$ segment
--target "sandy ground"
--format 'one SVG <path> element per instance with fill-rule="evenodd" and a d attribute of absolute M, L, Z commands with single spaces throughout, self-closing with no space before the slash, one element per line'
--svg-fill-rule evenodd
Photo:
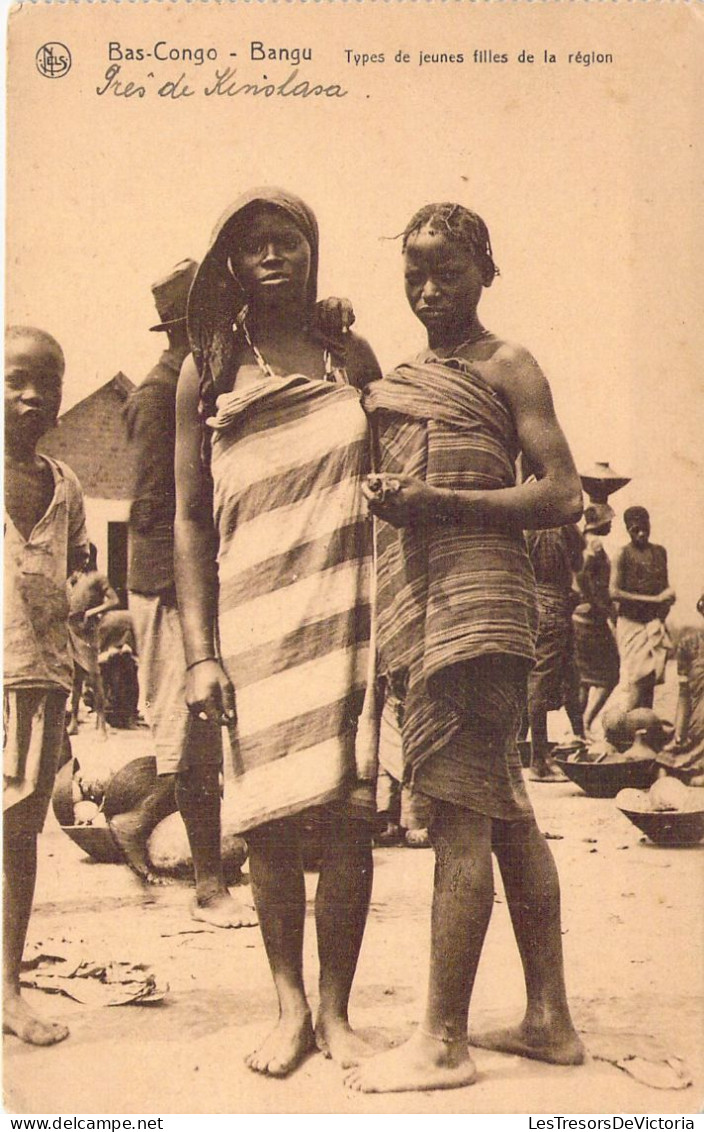
<path fill-rule="evenodd" d="M 9 1112 L 147 1114 L 200 1113 L 694 1113 L 704 1098 L 702 846 L 667 850 L 645 842 L 610 800 L 587 799 L 573 784 L 530 785 L 540 827 L 550 837 L 562 881 L 564 941 L 569 993 L 576 1023 L 589 1043 L 591 1033 L 647 1035 L 687 1063 L 695 1083 L 682 1091 L 651 1089 L 607 1062 L 591 1059 L 581 1068 L 556 1067 L 477 1050 L 478 1079 L 472 1087 L 440 1093 L 362 1096 L 345 1091 L 340 1070 L 317 1053 L 283 1082 L 259 1078 L 243 1065 L 243 1057 L 266 1033 L 276 1009 L 258 929 L 206 930 L 188 917 L 188 887 L 144 888 L 125 866 L 92 864 L 49 817 L 40 845 L 40 874 L 29 940 L 82 940 L 87 959 L 115 958 L 148 963 L 171 988 L 163 1005 L 91 1008 L 37 991 L 26 992 L 36 1008 L 71 1025 L 71 1038 L 53 1049 L 29 1048 L 11 1036 L 4 1039 L 5 1104 Z M 422 1009 L 427 963 L 429 906 L 434 861 L 431 851 L 376 850 L 372 905 L 351 1006 L 352 1023 L 378 1047 L 396 1043 L 409 1034 Z M 523 1003 L 522 975 L 497 869 L 495 906 L 472 1003 L 471 1022 L 476 1028 L 519 1018 Z M 310 904 L 306 940 L 306 973 L 314 1007 L 316 969 L 314 928 Z M 150 752 L 147 732 L 115 733 L 108 742 L 130 745 L 136 755 Z M 92 732 L 84 728 L 77 744 L 93 744 Z M 316 877 L 308 875 L 308 895 L 312 898 Z"/>

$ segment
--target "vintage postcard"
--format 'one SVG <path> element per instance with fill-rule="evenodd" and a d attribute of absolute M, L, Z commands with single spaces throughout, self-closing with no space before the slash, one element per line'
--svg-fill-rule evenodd
<path fill-rule="evenodd" d="M 400 2 L 22 2 L 7 14 L 5 574 L 5 1108 L 11 1114 L 112 1114 L 164 1129 L 177 1114 L 668 1114 L 667 1128 L 690 1129 L 704 1097 L 701 869 L 704 828 L 704 461 L 702 455 L 702 7 L 696 3 Z"/>

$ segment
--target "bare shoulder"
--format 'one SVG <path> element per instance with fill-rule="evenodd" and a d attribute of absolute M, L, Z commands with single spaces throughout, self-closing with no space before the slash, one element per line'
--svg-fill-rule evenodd
<path fill-rule="evenodd" d="M 552 398 L 548 381 L 538 363 L 529 350 L 519 344 L 495 338 L 491 343 L 492 351 L 481 368 L 482 377 L 515 408 L 525 409 L 532 405 L 536 408 L 550 410 L 552 406 Z"/>
<path fill-rule="evenodd" d="M 346 367 L 350 381 L 356 388 L 362 388 L 371 382 L 381 377 L 381 370 L 377 359 L 369 343 L 364 338 L 353 332 L 346 335 Z"/>
<path fill-rule="evenodd" d="M 666 564 L 667 562 L 667 551 L 665 547 L 661 545 L 657 544 L 651 544 L 655 553 L 655 556 L 660 559 L 660 561 Z"/>

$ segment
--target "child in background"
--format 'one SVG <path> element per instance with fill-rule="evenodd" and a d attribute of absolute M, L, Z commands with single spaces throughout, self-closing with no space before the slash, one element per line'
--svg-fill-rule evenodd
<path fill-rule="evenodd" d="M 84 680 L 91 688 L 96 719 L 95 725 L 103 738 L 108 737 L 105 714 L 105 696 L 99 661 L 99 622 L 103 614 L 119 606 L 119 599 L 107 577 L 97 570 L 97 548 L 91 542 L 85 561 L 80 568 L 71 575 L 68 586 L 69 608 L 69 630 L 74 666 L 74 675 L 71 702 L 71 718 L 68 731 L 69 735 L 78 734 L 78 715 Z"/>

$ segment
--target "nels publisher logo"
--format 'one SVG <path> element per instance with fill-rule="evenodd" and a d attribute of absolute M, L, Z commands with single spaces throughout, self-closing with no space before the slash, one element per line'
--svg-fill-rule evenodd
<path fill-rule="evenodd" d="M 64 77 L 71 68 L 71 53 L 65 45 L 59 42 L 50 42 L 41 46 L 36 54 L 36 65 L 39 73 L 45 77 L 53 79 Z"/>

